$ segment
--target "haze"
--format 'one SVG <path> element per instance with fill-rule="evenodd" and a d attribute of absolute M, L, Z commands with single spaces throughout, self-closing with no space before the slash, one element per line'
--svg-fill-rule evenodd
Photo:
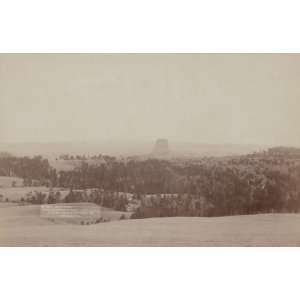
<path fill-rule="evenodd" d="M 300 146 L 300 55 L 294 54 L 142 54 L 0 54 L 0 141 L 5 142 L 49 142 L 121 140 L 136 140 L 151 141 L 161 137 L 176 141 L 219 144 L 229 143 L 236 144 L 260 144 Z"/>

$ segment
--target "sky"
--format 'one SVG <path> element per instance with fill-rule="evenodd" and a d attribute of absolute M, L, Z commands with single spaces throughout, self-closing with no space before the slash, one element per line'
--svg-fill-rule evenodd
<path fill-rule="evenodd" d="M 99 54 L 0 54 L 0 142 L 50 142 L 124 140 L 153 140 L 161 138 L 185 142 L 220 144 L 226 143 L 300 146 L 300 55 L 295 54 Z"/>

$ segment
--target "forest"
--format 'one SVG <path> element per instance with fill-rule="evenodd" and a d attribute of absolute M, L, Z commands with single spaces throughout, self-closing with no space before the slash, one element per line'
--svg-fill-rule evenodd
<path fill-rule="evenodd" d="M 103 206 L 112 207 L 119 210 L 126 210 L 129 203 L 126 197 L 120 195 L 116 192 L 130 193 L 135 204 L 133 218 L 159 217 L 170 216 L 219 216 L 245 214 L 290 212 L 295 213 L 300 211 L 300 161 L 299 150 L 288 148 L 274 148 L 264 152 L 247 155 L 221 158 L 209 157 L 194 159 L 183 159 L 179 158 L 170 160 L 146 159 L 130 159 L 126 160 L 110 157 L 101 161 L 101 164 L 93 164 L 87 163 L 86 159 L 82 159 L 80 166 L 68 171 L 58 171 L 51 167 L 48 161 L 40 156 L 31 158 L 27 157 L 0 157 L 0 176 L 17 176 L 23 178 L 25 183 L 29 184 L 34 180 L 40 180 L 41 184 L 51 187 L 62 187 L 70 190 L 64 201 L 70 202 L 82 201 L 82 196 L 74 191 L 92 189 L 96 190 L 83 201 L 91 201 Z M 54 203 L 59 200 L 52 196 L 48 203 Z"/>

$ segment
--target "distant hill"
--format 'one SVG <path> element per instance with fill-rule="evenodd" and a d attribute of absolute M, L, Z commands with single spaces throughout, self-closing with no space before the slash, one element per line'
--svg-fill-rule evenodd
<path fill-rule="evenodd" d="M 281 156 L 293 158 L 300 158 L 300 148 L 292 147 L 274 147 L 269 149 L 268 150 L 268 154 L 275 156 Z"/>
<path fill-rule="evenodd" d="M 173 155 L 178 156 L 189 156 L 193 157 L 202 156 L 212 156 L 219 157 L 223 156 L 242 155 L 248 154 L 252 153 L 256 151 L 260 151 L 268 148 L 267 146 L 259 145 L 235 144 L 218 144 L 196 143 L 190 143 L 173 143 L 171 144 Z"/>
<path fill-rule="evenodd" d="M 135 141 L 126 140 L 122 141 L 85 142 L 83 142 L 28 143 L 0 143 L 0 152 L 7 152 L 13 155 L 27 156 L 40 155 L 50 158 L 54 158 L 62 154 L 81 155 L 92 155 L 103 154 L 115 156 L 148 155 L 152 152 L 153 146 L 155 142 L 151 141 Z M 189 143 L 179 142 L 167 140 L 168 147 L 162 146 L 166 142 L 160 141 L 156 147 L 160 147 L 158 151 L 169 152 L 171 156 L 190 156 L 194 157 L 201 156 L 217 156 L 240 155 L 252 153 L 255 151 L 264 150 L 269 148 L 265 146 L 253 145 L 217 144 Z"/>

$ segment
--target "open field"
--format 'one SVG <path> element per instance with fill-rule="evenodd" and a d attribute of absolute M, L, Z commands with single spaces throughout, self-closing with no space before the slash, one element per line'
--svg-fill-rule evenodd
<path fill-rule="evenodd" d="M 22 178 L 14 177 L 4 176 L 0 176 L 0 188 L 3 188 L 12 187 L 13 184 L 17 187 L 23 186 L 23 180 Z"/>
<path fill-rule="evenodd" d="M 20 202 L 21 198 L 26 198 L 26 195 L 30 193 L 41 192 L 45 194 L 48 194 L 50 190 L 48 187 L 42 186 L 38 186 L 40 187 L 12 187 L 0 188 L 0 200 L 4 202 L 7 198 L 9 202 Z M 65 189 L 57 188 L 55 188 L 51 189 L 55 192 L 58 191 L 60 192 L 62 197 L 65 197 L 68 193 L 69 191 Z"/>
<path fill-rule="evenodd" d="M 76 203 L 63 203 L 40 205 L 40 216 L 45 219 L 49 219 L 55 222 L 66 223 L 70 223 L 79 225 L 82 222 L 86 223 L 91 224 L 95 223 L 101 219 L 102 222 L 109 221 L 113 221 L 120 220 L 121 215 L 123 219 L 129 219 L 132 213 L 128 212 L 118 211 L 108 208 L 102 207 L 94 203 L 86 202 L 80 202 Z"/>
<path fill-rule="evenodd" d="M 184 217 L 160 218 L 133 220 L 127 220 L 95 224 L 86 226 L 56 223 L 39 217 L 39 206 L 14 206 L 3 203 L 0 208 L 0 246 L 300 246 L 300 214 L 269 214 L 237 216 L 210 218 Z"/>
<path fill-rule="evenodd" d="M 50 162 L 51 167 L 55 168 L 58 172 L 61 171 L 70 171 L 80 167 L 82 164 L 84 162 L 90 165 L 98 165 L 102 163 L 104 161 L 100 160 L 87 159 L 85 160 L 73 159 L 68 160 L 58 159 L 49 159 L 49 164 Z"/>
<path fill-rule="evenodd" d="M 75 168 L 80 166 L 82 162 L 78 160 L 69 160 L 53 159 L 49 159 L 49 164 L 50 162 L 51 167 L 55 168 L 58 171 L 56 172 L 63 171 L 70 171 L 74 169 Z"/>

